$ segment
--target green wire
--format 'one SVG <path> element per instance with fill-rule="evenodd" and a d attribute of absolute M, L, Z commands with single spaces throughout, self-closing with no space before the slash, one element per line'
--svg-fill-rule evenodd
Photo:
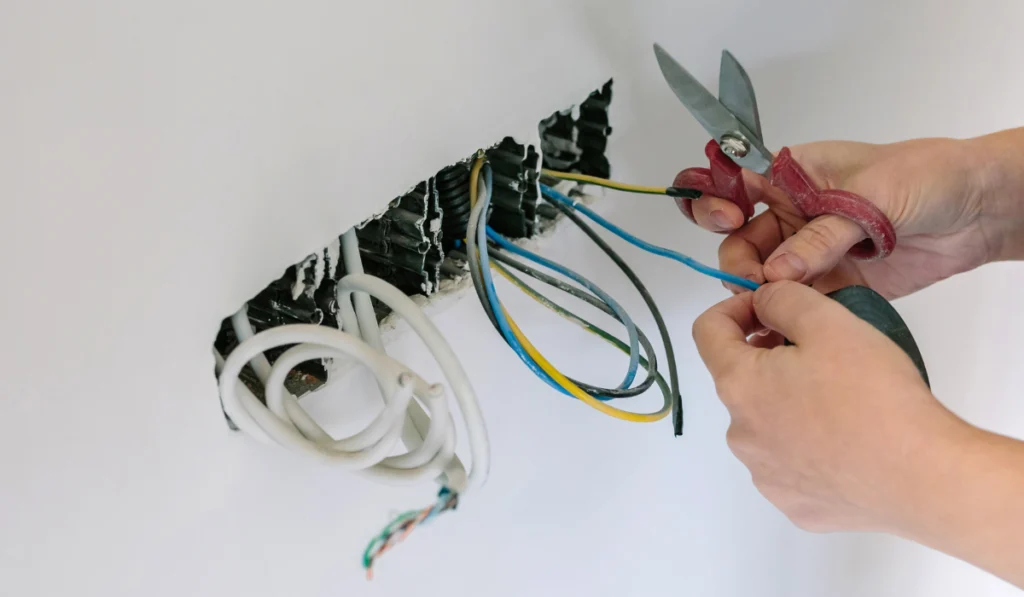
<path fill-rule="evenodd" d="M 628 344 L 601 328 L 559 305 L 539 292 L 519 278 L 499 262 L 493 261 L 490 264 L 519 289 L 539 303 L 558 314 L 567 320 L 573 322 L 592 334 L 596 335 L 625 353 L 629 355 L 630 349 Z M 664 379 L 660 373 L 656 373 L 656 382 L 663 393 L 669 393 L 670 391 Z M 640 360 L 640 365 L 647 369 L 648 361 L 641 355 Z"/>
<path fill-rule="evenodd" d="M 379 545 L 386 541 L 389 536 L 393 534 L 393 530 L 408 520 L 417 516 L 422 510 L 410 510 L 400 514 L 380 532 L 378 536 L 371 540 L 364 551 L 363 558 L 363 568 L 369 568 L 372 563 L 373 553 Z"/>
<path fill-rule="evenodd" d="M 492 260 L 491 265 L 505 277 L 508 281 L 537 302 L 571 322 L 602 339 L 626 354 L 630 354 L 630 346 L 620 339 L 589 321 L 556 303 L 523 281 L 502 264 Z M 394 533 L 394 529 L 419 515 L 422 510 L 410 510 L 400 514 L 390 523 L 367 545 L 362 558 L 363 568 L 369 568 L 372 564 L 374 551 Z M 656 382 L 659 388 L 666 396 L 672 392 L 660 372 L 656 372 Z M 642 367 L 647 368 L 648 360 L 641 355 L 639 361 Z"/>

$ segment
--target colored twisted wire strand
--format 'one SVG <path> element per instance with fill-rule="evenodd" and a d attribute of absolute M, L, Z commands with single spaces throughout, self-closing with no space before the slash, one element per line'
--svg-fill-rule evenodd
<path fill-rule="evenodd" d="M 376 560 L 394 546 L 405 540 L 414 529 L 442 513 L 456 508 L 458 503 L 458 495 L 444 486 L 440 491 L 436 503 L 420 510 L 410 510 L 399 515 L 380 532 L 367 546 L 363 555 L 363 566 L 366 571 L 368 581 L 373 579 L 373 566 Z"/>

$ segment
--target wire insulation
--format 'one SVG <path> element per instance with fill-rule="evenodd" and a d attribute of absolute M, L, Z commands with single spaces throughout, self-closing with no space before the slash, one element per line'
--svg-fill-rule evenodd
<path fill-rule="evenodd" d="M 477 254 L 479 260 L 470 264 L 471 268 L 479 268 L 490 303 L 494 309 L 495 316 L 506 340 L 529 367 L 534 370 L 538 369 L 544 372 L 553 382 L 596 410 L 613 417 L 633 422 L 654 422 L 667 416 L 672 411 L 672 399 L 667 394 L 665 402 L 660 410 L 649 413 L 634 413 L 616 408 L 591 396 L 556 369 L 532 344 L 522 332 L 497 298 L 491 276 L 486 237 L 486 211 L 490 201 L 489 185 L 485 183 L 483 197 L 478 197 L 470 218 L 470 224 L 476 233 Z"/>
<path fill-rule="evenodd" d="M 226 359 L 216 353 L 219 388 L 224 409 L 236 426 L 247 434 L 385 483 L 407 483 L 434 476 L 442 486 L 436 504 L 393 521 L 367 548 L 363 558 L 369 576 L 376 558 L 407 536 L 417 526 L 456 505 L 460 494 L 482 486 L 489 471 L 489 445 L 485 424 L 469 379 L 448 343 L 412 299 L 385 281 L 363 274 L 357 239 L 352 229 L 342 239 L 348 274 L 337 283 L 337 296 L 342 330 L 316 325 L 297 324 L 280 326 L 255 334 L 244 307 L 231 318 L 239 344 Z M 335 440 L 299 404 L 298 399 L 284 388 L 285 378 L 295 365 L 311 359 L 355 359 L 371 370 L 381 390 L 385 407 L 366 428 L 351 436 Z M 467 430 L 472 466 L 468 474 L 455 452 L 455 420 L 448 407 L 444 385 L 428 383 L 401 363 L 385 355 L 370 297 L 381 301 L 413 328 L 436 358 L 458 403 Z M 240 372 L 249 363 L 264 386 L 265 405 L 239 379 Z M 291 345 L 271 365 L 264 352 Z M 405 453 L 394 454 L 400 440 L 406 445 Z"/>
<path fill-rule="evenodd" d="M 390 523 L 369 543 L 364 551 L 362 564 L 366 571 L 367 579 L 372 581 L 373 575 L 373 565 L 377 559 L 392 547 L 403 540 L 418 526 L 430 521 L 439 514 L 456 508 L 458 503 L 458 494 L 452 492 L 445 487 L 441 487 L 436 503 L 419 510 L 407 511 L 399 515 Z"/>
<path fill-rule="evenodd" d="M 540 186 L 544 197 L 577 211 L 624 240 L 648 252 L 674 260 L 687 266 L 702 274 L 751 290 L 755 290 L 761 285 L 752 281 L 708 266 L 682 253 L 648 243 L 607 220 L 586 206 L 565 196 L 551 187 L 541 184 Z"/>
<path fill-rule="evenodd" d="M 638 276 L 624 260 L 604 239 L 579 216 L 566 206 L 559 204 L 554 204 L 557 208 L 589 237 L 600 248 L 611 258 L 632 283 L 642 297 L 656 322 L 664 347 L 668 363 L 669 375 L 673 405 L 673 429 L 676 436 L 683 435 L 683 408 L 680 390 L 679 378 L 672 339 L 666 324 L 658 306 L 654 299 Z"/>
<path fill-rule="evenodd" d="M 639 361 L 639 341 L 636 325 L 625 310 L 607 293 L 588 279 L 563 265 L 545 258 L 513 243 L 488 227 L 487 232 L 487 238 L 493 241 L 504 250 L 508 251 L 554 271 L 576 282 L 597 296 L 615 312 L 616 316 L 626 327 L 628 333 L 631 350 L 631 356 L 627 376 L 622 383 L 621 388 L 628 388 L 635 377 Z"/>
<path fill-rule="evenodd" d="M 542 174 L 555 178 L 600 186 L 617 190 L 641 194 L 651 194 L 694 199 L 701 197 L 701 192 L 695 189 L 675 187 L 663 187 L 647 186 L 630 184 L 599 177 L 579 173 L 559 171 L 548 169 L 542 169 Z"/>
<path fill-rule="evenodd" d="M 499 263 L 492 262 L 492 267 L 503 277 L 537 302 L 567 320 L 595 335 L 629 355 L 629 346 L 603 329 L 556 303 L 520 279 Z M 652 345 L 643 332 L 638 329 L 642 346 L 646 354 L 650 355 L 650 360 L 640 357 L 640 364 L 649 374 L 642 384 L 625 390 L 600 388 L 569 378 L 575 383 L 589 393 L 599 399 L 622 398 L 637 396 L 647 391 L 653 383 L 657 382 L 661 377 L 657 367 L 657 357 Z M 614 313 L 602 303 L 607 312 L 614 317 Z"/>
<path fill-rule="evenodd" d="M 373 348 L 383 353 L 384 348 L 375 311 L 369 294 L 365 292 L 354 292 L 351 296 L 351 301 L 339 302 L 339 316 L 346 330 L 352 333 L 356 333 Z M 413 451 L 421 446 L 430 429 L 430 418 L 419 403 L 414 400 L 409 403 L 403 426 L 401 440 L 408 450 Z M 364 268 L 356 230 L 353 226 L 341 236 L 341 246 L 342 256 L 346 274 L 364 274 Z M 456 469 L 452 469 L 451 474 L 462 475 L 461 465 Z M 381 387 L 382 397 L 388 395 Z"/>

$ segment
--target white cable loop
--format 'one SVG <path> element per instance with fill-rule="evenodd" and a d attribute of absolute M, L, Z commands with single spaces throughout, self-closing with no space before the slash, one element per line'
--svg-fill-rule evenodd
<path fill-rule="evenodd" d="M 366 300 L 357 307 L 369 308 L 369 295 L 375 297 L 409 322 L 437 359 L 459 405 L 467 427 L 472 466 L 469 476 L 455 453 L 455 425 L 442 384 L 429 384 L 402 364 L 351 333 L 318 325 L 302 324 L 279 326 L 254 335 L 244 308 L 231 319 L 240 343 L 219 367 L 219 389 L 226 414 L 247 434 L 384 482 L 414 482 L 427 477 L 440 476 L 439 481 L 457 493 L 478 487 L 485 481 L 489 467 L 489 447 L 484 422 L 468 377 L 448 343 L 416 304 L 396 287 L 367 274 L 350 274 L 338 282 L 338 299 L 343 328 L 349 330 L 371 326 L 365 316 L 360 320 L 350 303 L 352 293 L 366 293 Z M 347 438 L 334 439 L 300 406 L 299 401 L 284 388 L 285 375 L 297 364 L 316 358 L 354 358 L 374 373 L 384 398 L 385 407 L 365 429 Z M 265 387 L 266 406 L 262 403 L 238 379 L 245 364 L 250 362 Z M 285 345 L 294 345 L 270 365 L 263 353 Z M 391 457 L 399 440 L 403 439 L 408 451 Z M 370 333 L 377 334 L 375 319 Z"/>
<path fill-rule="evenodd" d="M 364 274 L 350 274 L 339 281 L 337 289 L 339 303 L 347 302 L 353 292 L 364 292 L 381 301 L 406 321 L 420 337 L 434 356 L 441 368 L 459 405 L 467 430 L 472 466 L 467 479 L 460 482 L 459 477 L 466 474 L 457 456 L 445 470 L 448 480 L 447 486 L 454 491 L 462 491 L 464 486 L 469 489 L 481 487 L 489 472 L 489 446 L 485 422 L 470 381 L 455 353 L 436 327 L 414 301 L 397 288 L 378 278 Z M 408 411 L 415 416 L 415 406 Z M 343 325 L 347 327 L 349 323 L 345 321 Z"/>
<path fill-rule="evenodd" d="M 219 382 L 222 399 L 231 419 L 245 432 L 268 437 L 283 447 L 315 457 L 322 461 L 384 481 L 395 482 L 411 482 L 438 475 L 452 458 L 455 443 L 454 426 L 442 389 L 428 384 L 397 361 L 375 351 L 361 340 L 345 332 L 316 325 L 295 324 L 270 329 L 248 338 L 232 352 L 225 361 Z M 283 385 L 284 377 L 293 366 L 307 359 L 353 357 L 371 370 L 384 390 L 386 407 L 365 429 L 350 437 L 335 440 L 310 417 Z M 298 344 L 281 355 L 271 368 L 265 389 L 268 406 L 264 405 L 237 380 L 242 368 L 250 360 L 268 350 L 288 344 Z M 431 415 L 427 441 L 406 454 L 390 457 L 400 439 L 405 413 L 413 399 L 421 401 Z M 233 416 L 241 410 L 246 416 Z"/>

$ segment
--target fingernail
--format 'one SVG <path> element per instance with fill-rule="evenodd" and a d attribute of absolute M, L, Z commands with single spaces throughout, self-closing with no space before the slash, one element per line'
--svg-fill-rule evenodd
<path fill-rule="evenodd" d="M 723 230 L 732 228 L 732 224 L 731 222 L 723 210 L 714 210 L 710 212 L 709 216 L 711 220 L 718 228 Z"/>
<path fill-rule="evenodd" d="M 773 331 L 769 328 L 765 328 L 763 329 L 758 331 L 757 334 L 758 335 L 763 337 L 768 335 Z"/>
<path fill-rule="evenodd" d="M 769 261 L 766 265 L 766 269 L 770 269 L 776 274 L 773 278 L 800 281 L 807 272 L 807 266 L 803 259 L 796 255 L 787 253 L 783 253 Z"/>

